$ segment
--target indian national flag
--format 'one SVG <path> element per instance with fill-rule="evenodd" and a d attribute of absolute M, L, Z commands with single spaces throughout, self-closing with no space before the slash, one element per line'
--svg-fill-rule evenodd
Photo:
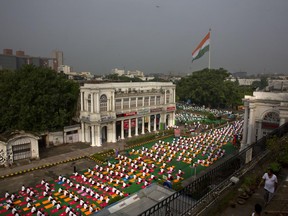
<path fill-rule="evenodd" d="M 208 51 L 209 51 L 210 37 L 210 30 L 209 32 L 200 43 L 197 47 L 192 53 L 192 62 L 197 59 L 201 57 Z"/>

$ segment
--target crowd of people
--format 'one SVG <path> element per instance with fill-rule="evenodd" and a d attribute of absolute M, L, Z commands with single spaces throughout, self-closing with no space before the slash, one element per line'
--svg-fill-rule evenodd
<path fill-rule="evenodd" d="M 130 195 L 125 190 L 135 184 L 142 188 L 147 187 L 161 176 L 165 175 L 167 179 L 176 182 L 183 180 L 184 173 L 182 169 L 183 165 L 194 167 L 201 166 L 209 166 L 225 155 L 224 145 L 233 140 L 233 134 L 241 132 L 243 122 L 239 121 L 229 124 L 225 127 L 213 130 L 212 129 L 191 138 L 182 137 L 178 138 L 174 138 L 172 142 L 159 141 L 149 148 L 143 146 L 138 149 L 131 149 L 128 155 L 118 154 L 114 160 L 102 165 L 97 164 L 93 167 L 79 173 L 75 171 L 71 176 L 64 176 L 60 175 L 53 183 L 42 180 L 40 184 L 35 188 L 22 186 L 18 193 L 9 194 L 9 192 L 5 193 L 4 201 L 6 210 L 15 215 L 19 215 L 19 211 L 34 213 L 39 216 L 47 214 L 46 208 L 56 214 L 60 211 L 72 216 L 80 213 L 79 209 L 87 214 L 98 211 L 109 204 L 112 199 L 116 197 L 124 197 Z M 181 166 L 176 165 L 181 162 Z"/>

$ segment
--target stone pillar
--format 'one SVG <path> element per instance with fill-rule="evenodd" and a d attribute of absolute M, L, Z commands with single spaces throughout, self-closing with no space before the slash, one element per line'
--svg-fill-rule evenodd
<path fill-rule="evenodd" d="M 111 106 L 110 111 L 111 109 L 114 113 L 115 109 L 115 98 L 114 91 L 112 91 L 111 94 Z"/>
<path fill-rule="evenodd" d="M 99 99 L 99 93 L 96 93 L 96 113 L 97 113 L 101 112 L 99 111 L 100 109 L 99 104 L 100 106 Z"/>
<path fill-rule="evenodd" d="M 128 138 L 132 137 L 131 134 L 131 119 L 129 119 L 128 122 Z"/>
<path fill-rule="evenodd" d="M 166 94 L 167 94 L 165 89 L 164 100 L 164 104 L 166 104 Z"/>
<path fill-rule="evenodd" d="M 84 103 L 84 92 L 82 92 L 80 93 L 81 103 L 81 111 L 84 111 L 84 105 L 83 107 Z"/>
<path fill-rule="evenodd" d="M 81 142 L 85 142 L 85 125 L 82 121 L 81 124 Z"/>
<path fill-rule="evenodd" d="M 138 136 L 138 117 L 136 117 L 135 120 L 135 136 Z"/>
<path fill-rule="evenodd" d="M 280 118 L 280 125 L 279 126 L 283 125 L 286 121 L 286 119 L 284 118 Z"/>
<path fill-rule="evenodd" d="M 124 139 L 124 120 L 121 120 L 121 139 Z"/>
<path fill-rule="evenodd" d="M 248 104 L 249 106 L 248 102 L 244 102 L 245 111 L 244 116 L 243 131 L 243 136 L 242 138 L 240 151 L 244 149 L 246 144 L 247 144 L 247 137 L 248 121 L 248 115 L 249 109 Z"/>
<path fill-rule="evenodd" d="M 93 124 L 91 127 L 91 146 L 96 146 L 95 139 L 95 127 Z"/>
<path fill-rule="evenodd" d="M 97 127 L 97 135 L 99 135 L 95 137 L 97 138 L 96 141 L 96 145 L 97 147 L 101 147 L 102 146 L 102 142 L 101 138 L 102 140 L 101 129 L 100 125 L 95 126 Z"/>
<path fill-rule="evenodd" d="M 148 130 L 150 134 L 151 131 L 151 116 L 149 114 L 148 119 Z"/>
<path fill-rule="evenodd" d="M 116 133 L 116 121 L 114 122 L 112 122 L 112 143 L 116 143 L 117 142 Z"/>
<path fill-rule="evenodd" d="M 154 116 L 154 127 L 153 131 L 156 131 L 157 130 L 156 125 L 156 113 Z"/>
<path fill-rule="evenodd" d="M 145 119 L 146 118 L 142 117 L 142 134 L 145 134 Z"/>
<path fill-rule="evenodd" d="M 247 145 L 253 144 L 252 143 L 254 140 L 254 130 L 255 118 L 254 114 L 255 108 L 254 106 L 250 106 L 249 122 L 248 127 L 247 143 Z"/>
<path fill-rule="evenodd" d="M 258 120 L 256 126 L 257 124 L 257 140 L 256 141 L 262 138 L 263 137 L 262 126 L 262 120 L 259 121 Z"/>
<path fill-rule="evenodd" d="M 94 113 L 94 109 L 95 111 L 94 106 L 94 93 L 91 93 L 91 113 Z"/>
<path fill-rule="evenodd" d="M 248 129 L 247 146 L 251 145 L 254 140 L 254 137 L 253 137 L 255 133 L 254 134 L 255 125 L 254 127 L 255 121 L 255 116 L 254 111 L 255 113 L 255 107 L 254 105 L 250 105 L 250 107 L 249 122 Z M 252 159 L 252 149 L 251 149 L 246 152 L 246 161 L 244 162 L 249 163 Z"/>

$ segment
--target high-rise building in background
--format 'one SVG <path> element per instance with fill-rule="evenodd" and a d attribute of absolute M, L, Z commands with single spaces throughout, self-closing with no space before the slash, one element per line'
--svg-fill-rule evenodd
<path fill-rule="evenodd" d="M 52 53 L 52 58 L 56 59 L 58 64 L 58 66 L 64 65 L 64 57 L 63 52 L 58 50 L 54 50 Z"/>
<path fill-rule="evenodd" d="M 26 55 L 24 51 L 20 50 L 16 51 L 15 55 L 13 54 L 13 50 L 11 49 L 3 49 L 3 54 L 0 54 L 0 69 L 6 69 L 15 70 L 20 68 L 24 65 L 31 64 L 38 66 L 47 67 L 57 71 L 58 67 L 58 66 L 63 64 L 63 52 L 61 51 L 53 51 L 53 55 L 51 59 L 51 57 L 35 57 L 27 55 Z M 55 56 L 54 58 L 54 54 L 55 52 Z"/>

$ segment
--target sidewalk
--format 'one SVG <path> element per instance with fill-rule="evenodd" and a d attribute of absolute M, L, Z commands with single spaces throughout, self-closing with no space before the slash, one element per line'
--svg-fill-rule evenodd
<path fill-rule="evenodd" d="M 263 187 L 257 189 L 255 193 L 250 197 L 249 197 L 243 205 L 241 205 L 237 203 L 235 208 L 228 206 L 225 211 L 224 211 L 219 215 L 224 216 L 236 216 L 251 215 L 254 210 L 254 206 L 258 203 L 262 206 L 262 214 L 267 216 L 272 215 L 282 215 L 280 216 L 288 215 L 288 169 L 283 169 L 279 176 L 277 176 L 278 178 L 278 188 L 274 195 L 272 199 L 268 204 L 267 206 L 264 206 L 264 191 Z"/>

